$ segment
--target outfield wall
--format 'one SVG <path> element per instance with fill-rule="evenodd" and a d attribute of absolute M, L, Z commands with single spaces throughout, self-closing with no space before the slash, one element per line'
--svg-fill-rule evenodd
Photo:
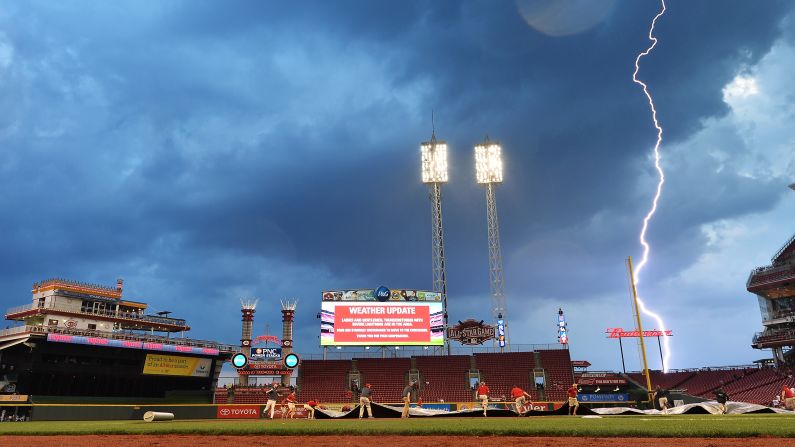
<path fill-rule="evenodd" d="M 173 413 L 176 420 L 195 419 L 262 419 L 265 404 L 240 404 L 218 405 L 196 404 L 152 405 L 129 405 L 53 404 L 28 404 L 23 406 L 29 408 L 31 421 L 56 421 L 123 420 L 142 420 L 145 412 L 149 411 Z M 424 403 L 421 408 L 453 411 L 480 408 L 480 404 L 476 402 L 456 402 L 452 403 Z M 558 402 L 534 402 L 533 411 L 552 411 L 561 408 L 562 404 Z M 326 409 L 340 411 L 345 407 L 353 408 L 357 405 L 350 403 L 338 403 L 334 404 L 322 404 Z M 491 402 L 489 409 L 511 409 L 514 402 Z M 278 404 L 275 413 L 275 418 L 281 418 L 287 411 L 286 405 Z M 296 407 L 296 417 L 303 418 L 307 417 L 307 410 L 299 403 Z M 402 408 L 401 402 L 383 404 Z"/>

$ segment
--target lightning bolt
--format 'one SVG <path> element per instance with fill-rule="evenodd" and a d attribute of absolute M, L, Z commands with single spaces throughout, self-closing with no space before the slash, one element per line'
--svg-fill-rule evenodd
<path fill-rule="evenodd" d="M 652 117 L 657 133 L 657 137 L 653 152 L 655 161 L 654 165 L 659 175 L 659 179 L 650 211 L 645 216 L 639 238 L 640 242 L 643 247 L 643 255 L 634 272 L 634 279 L 636 286 L 639 282 L 640 273 L 649 260 L 650 246 L 646 240 L 646 235 L 650 221 L 656 212 L 663 185 L 665 181 L 665 175 L 660 163 L 660 153 L 659 149 L 662 142 L 663 130 L 657 119 L 657 113 L 652 96 L 649 92 L 646 84 L 637 78 L 640 67 L 640 60 L 651 52 L 657 44 L 657 39 L 653 34 L 657 20 L 666 12 L 665 0 L 661 0 L 661 9 L 653 19 L 648 35 L 651 45 L 637 56 L 635 62 L 635 70 L 633 74 L 633 82 L 641 86 L 650 106 Z M 665 323 L 658 314 L 649 310 L 642 300 L 638 297 L 639 308 L 644 314 L 654 319 L 661 331 L 665 334 L 666 328 Z M 669 344 L 669 337 L 663 337 L 664 355 L 663 370 L 667 373 L 670 362 L 671 352 Z"/>

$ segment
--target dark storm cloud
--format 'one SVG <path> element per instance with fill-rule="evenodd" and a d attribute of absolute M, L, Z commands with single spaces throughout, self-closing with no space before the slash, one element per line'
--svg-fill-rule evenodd
<path fill-rule="evenodd" d="M 309 2 L 293 4 L 238 1 L 221 6 L 211 2 L 14 4 L 0 18 L 0 29 L 15 49 L 10 67 L 0 74 L 0 100 L 1 186 L 3 259 L 0 286 L 16 291 L 7 306 L 20 304 L 31 281 L 51 275 L 106 282 L 122 274 L 135 292 L 177 312 L 185 295 L 205 307 L 183 309 L 200 337 L 214 337 L 217 315 L 224 315 L 220 338 L 236 339 L 235 301 L 241 294 L 302 297 L 298 332 L 313 346 L 315 302 L 321 289 L 386 285 L 430 287 L 430 209 L 425 188 L 419 182 L 419 142 L 430 137 L 430 110 L 436 109 L 438 135 L 451 144 L 451 180 L 444 190 L 450 293 L 467 299 L 453 314 L 460 318 L 488 293 L 484 196 L 473 183 L 472 145 L 487 135 L 502 141 L 507 161 L 506 181 L 498 193 L 509 295 L 527 297 L 518 308 L 550 295 L 576 301 L 624 287 L 622 257 L 637 250 L 635 235 L 651 189 L 636 179 L 646 168 L 654 134 L 645 100 L 630 78 L 635 55 L 647 46 L 646 29 L 658 6 L 653 2 L 620 2 L 604 22 L 581 34 L 551 39 L 528 27 L 512 2 Z M 657 27 L 661 42 L 640 71 L 657 99 L 667 138 L 682 141 L 702 126 L 702 119 L 727 113 L 720 91 L 742 65 L 757 62 L 778 35 L 785 2 L 673 2 Z M 705 202 L 671 204 L 654 231 L 676 258 L 660 274 L 673 274 L 697 258 L 704 240 L 697 227 L 706 221 L 768 209 L 771 184 L 723 175 L 709 179 L 725 185 L 725 192 Z"/>

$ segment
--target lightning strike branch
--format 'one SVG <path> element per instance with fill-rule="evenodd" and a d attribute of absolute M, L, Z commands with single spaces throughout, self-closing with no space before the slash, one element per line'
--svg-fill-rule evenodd
<path fill-rule="evenodd" d="M 666 11 L 665 1 L 661 0 L 661 10 L 653 19 L 648 35 L 651 45 L 644 51 L 637 56 L 635 63 L 635 70 L 633 74 L 633 81 L 641 86 L 650 106 L 652 117 L 657 133 L 657 137 L 653 152 L 654 152 L 655 167 L 659 175 L 659 179 L 650 211 L 645 216 L 639 239 L 643 249 L 643 255 L 634 272 L 634 279 L 636 286 L 639 282 L 639 277 L 642 270 L 649 260 L 650 246 L 646 240 L 646 235 L 650 221 L 656 212 L 663 185 L 665 181 L 665 175 L 660 163 L 660 153 L 659 149 L 662 142 L 663 130 L 658 121 L 657 114 L 653 99 L 647 88 L 646 84 L 637 78 L 641 58 L 648 55 L 655 47 L 657 43 L 657 39 L 653 34 L 656 22 Z M 638 298 L 639 308 L 644 314 L 654 319 L 661 331 L 665 332 L 666 327 L 661 317 L 647 308 L 642 300 Z M 663 337 L 664 352 L 663 371 L 667 372 L 671 355 L 668 337 Z"/>

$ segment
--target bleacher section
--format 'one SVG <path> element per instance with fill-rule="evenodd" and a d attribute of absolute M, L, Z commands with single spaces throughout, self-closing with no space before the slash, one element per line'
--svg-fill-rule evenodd
<path fill-rule="evenodd" d="M 349 390 L 347 379 L 348 374 L 352 368 L 352 362 L 348 360 L 304 360 L 300 367 L 298 384 L 300 385 L 296 396 L 301 403 L 313 398 L 322 402 L 351 402 L 351 397 L 347 394 Z"/>
<path fill-rule="evenodd" d="M 734 400 L 769 405 L 775 396 L 780 394 L 783 385 L 790 387 L 795 386 L 795 380 L 784 372 L 772 369 L 765 369 L 754 375 L 758 385 L 741 391 L 729 396 Z"/>
<path fill-rule="evenodd" d="M 510 400 L 510 392 L 514 384 L 518 385 L 532 395 L 534 400 L 538 400 L 537 393 L 531 381 L 532 371 L 535 366 L 534 352 L 512 352 L 508 353 L 474 353 L 475 362 L 482 378 L 489 387 L 491 396 L 502 399 L 506 395 L 506 399 Z M 570 365 L 567 370 L 571 371 Z"/>
<path fill-rule="evenodd" d="M 416 357 L 416 366 L 420 373 L 421 380 L 420 397 L 426 402 L 436 402 L 443 401 L 447 402 L 462 401 L 468 401 L 473 399 L 473 392 L 469 387 L 467 373 L 470 367 L 470 356 L 463 355 L 439 356 L 424 356 Z"/>
<path fill-rule="evenodd" d="M 407 377 L 408 373 L 411 368 L 411 358 L 388 358 L 384 359 L 370 358 L 362 358 L 360 359 L 354 359 L 358 365 L 358 370 L 361 374 L 362 385 L 369 382 L 372 386 L 372 397 L 375 402 L 400 402 L 402 390 L 408 382 Z"/>
<path fill-rule="evenodd" d="M 651 381 L 654 388 L 658 385 L 667 389 L 682 389 L 681 385 L 686 381 L 692 378 L 696 375 L 696 372 L 691 371 L 687 371 L 663 373 L 662 371 L 650 370 Z M 641 373 L 630 373 L 626 375 L 632 380 L 644 387 L 646 383 L 646 377 Z"/>
<path fill-rule="evenodd" d="M 234 404 L 265 404 L 267 400 L 265 392 L 267 391 L 264 387 L 256 388 L 258 387 L 244 388 L 236 387 L 234 391 Z M 215 393 L 215 403 L 220 404 L 224 404 L 228 403 L 228 397 L 227 390 L 223 388 L 218 388 Z"/>
<path fill-rule="evenodd" d="M 730 368 L 726 369 L 683 371 L 664 373 L 660 371 L 650 371 L 653 387 L 659 385 L 665 388 L 679 390 L 691 395 L 714 400 L 714 393 L 717 388 L 722 387 L 732 401 L 739 401 L 766 405 L 770 405 L 774 397 L 780 393 L 782 385 L 794 386 L 795 382 L 789 370 L 769 368 L 765 369 L 753 368 Z M 628 373 L 628 377 L 639 384 L 645 384 L 645 377 L 640 373 Z"/>
<path fill-rule="evenodd" d="M 492 399 L 509 398 L 511 387 L 515 384 L 523 388 L 536 400 L 540 400 L 533 379 L 533 369 L 543 368 L 546 373 L 546 400 L 563 401 L 566 396 L 566 390 L 574 380 L 568 350 L 542 350 L 535 352 L 477 353 L 473 356 L 465 355 L 437 356 L 419 356 L 411 358 L 355 358 L 351 360 L 304 360 L 299 368 L 297 398 L 301 403 L 313 399 L 326 403 L 339 403 L 352 402 L 356 397 L 349 388 L 349 373 L 356 372 L 360 374 L 361 386 L 369 382 L 372 386 L 374 402 L 396 403 L 401 401 L 401 393 L 407 382 L 413 363 L 420 375 L 420 397 L 426 402 L 470 402 L 474 400 L 467 373 L 472 368 L 480 372 L 481 378 L 490 386 Z M 263 388 L 245 388 L 235 387 L 235 404 L 250 403 L 265 403 L 266 399 Z M 227 393 L 226 389 L 217 389 L 216 394 L 216 403 L 226 403 Z M 536 365 L 536 354 L 542 360 L 542 365 Z"/>
<path fill-rule="evenodd" d="M 539 352 L 542 366 L 545 370 L 547 375 L 546 400 L 551 401 L 562 401 L 566 399 L 566 391 L 574 381 L 573 372 L 571 365 L 570 355 L 568 350 L 540 350 Z"/>

